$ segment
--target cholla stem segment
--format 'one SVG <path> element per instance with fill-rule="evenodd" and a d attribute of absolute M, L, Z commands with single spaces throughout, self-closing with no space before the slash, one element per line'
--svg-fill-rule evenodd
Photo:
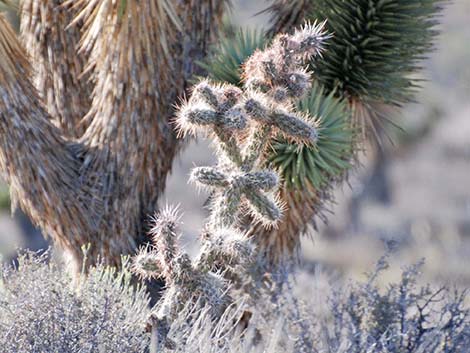
<path fill-rule="evenodd" d="M 244 170 L 251 170 L 254 166 L 254 164 L 259 157 L 263 152 L 266 146 L 269 142 L 269 140 L 272 134 L 272 130 L 271 126 L 267 125 L 259 129 L 256 129 L 252 132 L 251 143 L 246 146 L 244 152 L 244 158 L 242 168 Z"/>
<path fill-rule="evenodd" d="M 210 223 L 214 229 L 221 227 L 231 227 L 235 222 L 239 207 L 243 196 L 247 201 L 249 207 L 255 210 L 254 212 L 260 215 L 260 219 L 265 221 L 274 223 L 278 221 L 281 215 L 281 209 L 277 204 L 263 193 L 263 191 L 270 191 L 276 187 L 278 183 L 278 178 L 276 174 L 270 171 L 263 171 L 247 173 L 233 173 L 229 174 L 222 172 L 210 167 L 202 167 L 193 169 L 190 179 L 195 182 L 204 187 L 208 187 L 217 190 L 218 199 L 214 205 L 213 211 L 211 215 Z"/>
<path fill-rule="evenodd" d="M 218 127 L 225 131 L 236 130 L 243 130 L 246 126 L 246 119 L 241 106 L 236 105 L 242 93 L 237 87 L 230 85 L 220 85 L 218 86 L 212 85 L 207 81 L 203 81 L 194 88 L 190 101 L 182 106 L 178 114 L 177 122 L 180 131 L 184 133 L 194 133 L 199 130 L 203 130 L 211 127 L 214 129 Z"/>
<path fill-rule="evenodd" d="M 212 234 L 204 241 L 202 250 L 200 252 L 195 262 L 197 268 L 201 270 L 212 270 L 216 268 L 221 268 L 225 271 L 229 269 L 234 269 L 245 266 L 251 262 L 254 254 L 254 249 L 251 243 L 245 234 L 241 233 L 233 228 L 220 228 L 216 233 Z"/>

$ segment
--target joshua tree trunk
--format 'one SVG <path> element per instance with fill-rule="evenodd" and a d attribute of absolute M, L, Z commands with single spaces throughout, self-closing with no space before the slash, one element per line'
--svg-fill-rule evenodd
<path fill-rule="evenodd" d="M 183 93 L 195 69 L 195 60 L 203 58 L 211 39 L 217 33 L 225 1 L 212 0 L 186 1 L 151 0 L 137 1 L 85 0 L 70 2 L 59 0 L 24 0 L 21 10 L 21 33 L 25 50 L 4 18 L 0 18 L 0 97 L 0 166 L 19 205 L 45 233 L 72 255 L 79 266 L 83 259 L 81 247 L 89 243 L 91 247 L 86 257 L 93 263 L 99 259 L 113 265 L 119 265 L 122 254 L 133 253 L 139 245 L 147 241 L 146 234 L 147 218 L 156 210 L 158 198 L 165 186 L 165 181 L 179 147 L 171 123 L 174 104 Z"/>

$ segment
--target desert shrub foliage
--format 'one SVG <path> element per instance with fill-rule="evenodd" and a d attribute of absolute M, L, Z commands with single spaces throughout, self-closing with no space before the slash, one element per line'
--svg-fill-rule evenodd
<path fill-rule="evenodd" d="M 384 272 L 388 265 L 385 258 L 380 260 L 374 270 L 362 281 L 339 281 L 319 270 L 313 275 L 300 272 L 293 275 L 275 292 L 264 291 L 256 306 L 251 308 L 251 318 L 243 324 L 242 319 L 246 304 L 243 299 L 235 300 L 218 315 L 214 315 L 214 308 L 202 298 L 180 303 L 180 309 L 167 323 L 165 345 L 158 345 L 159 339 L 151 340 L 152 328 L 146 322 L 153 323 L 155 314 L 148 304 L 148 299 L 143 290 L 131 284 L 128 270 L 117 271 L 100 266 L 91 269 L 89 275 L 77 282 L 55 264 L 46 262 L 44 258 L 29 254 L 21 257 L 17 268 L 3 267 L 0 303 L 0 344 L 3 352 L 129 352 L 234 353 L 280 352 L 285 353 L 309 352 L 328 353 L 352 352 L 423 353 L 466 353 L 470 343 L 470 308 L 468 300 L 468 291 L 455 288 L 421 285 L 421 263 L 404 269 L 399 280 L 384 286 Z"/>
<path fill-rule="evenodd" d="M 0 346 L 2 352 L 55 352 L 59 353 L 90 352 L 143 352 L 148 348 L 149 336 L 145 331 L 146 316 L 149 312 L 148 298 L 144 290 L 131 286 L 130 282 L 131 278 L 130 273 L 125 270 L 118 272 L 110 268 L 99 266 L 91 268 L 88 275 L 75 280 L 58 265 L 52 262 L 46 262 L 44 256 L 40 257 L 27 254 L 20 257 L 18 267 L 4 266 L 1 273 L 0 296 Z"/>
<path fill-rule="evenodd" d="M 384 271 L 388 265 L 386 259 L 381 259 L 374 270 L 369 273 L 364 281 L 354 281 L 342 282 L 334 281 L 332 276 L 315 275 L 316 289 L 310 289 L 307 295 L 294 295 L 293 292 L 307 292 L 296 290 L 288 290 L 289 285 L 275 298 L 263 298 L 265 305 L 260 306 L 254 313 L 247 328 L 243 331 L 232 325 L 237 306 L 230 308 L 222 318 L 215 320 L 209 318 L 208 309 L 200 311 L 200 315 L 190 326 L 182 319 L 187 311 L 182 311 L 182 317 L 175 321 L 170 330 L 176 343 L 176 351 L 187 353 L 252 352 L 295 353 L 300 352 L 337 353 L 461 353 L 468 352 L 470 341 L 470 309 L 466 290 L 420 284 L 422 262 L 403 269 L 400 279 L 385 286 L 377 284 L 384 281 Z M 312 303 L 312 297 L 320 297 L 320 303 Z"/>

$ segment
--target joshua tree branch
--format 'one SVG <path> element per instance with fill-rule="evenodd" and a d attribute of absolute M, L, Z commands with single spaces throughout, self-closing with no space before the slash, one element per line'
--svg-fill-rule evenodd
<path fill-rule="evenodd" d="M 0 167 L 4 173 L 5 179 L 9 182 L 14 201 L 13 206 L 17 204 L 26 211 L 36 224 L 40 225 L 45 232 L 61 245 L 74 251 L 77 256 L 81 245 L 91 241 L 95 233 L 95 223 L 97 211 L 91 208 L 93 195 L 87 187 L 80 184 L 79 171 L 79 162 L 58 129 L 51 122 L 51 118 L 42 104 L 30 79 L 32 70 L 24 50 L 12 29 L 4 17 L 0 16 L 0 83 Z"/>
<path fill-rule="evenodd" d="M 2 166 L 21 205 L 38 225 L 74 255 L 79 265 L 82 260 L 81 245 L 92 243 L 87 259 L 94 263 L 100 258 L 109 264 L 120 265 L 122 254 L 133 253 L 144 240 L 148 216 L 156 210 L 158 197 L 164 189 L 166 178 L 179 147 L 171 123 L 174 105 L 183 93 L 195 68 L 194 61 L 204 56 L 209 42 L 217 31 L 225 2 L 210 0 L 172 2 L 167 0 L 149 0 L 134 2 L 99 0 L 63 1 L 27 0 L 23 3 L 22 33 L 33 61 L 37 61 L 36 86 L 44 95 L 39 97 L 30 80 L 34 73 L 11 28 L 3 42 L 5 51 L 11 50 L 12 42 L 18 49 L 9 55 L 20 55 L 24 59 L 14 76 L 4 77 L 7 83 L 17 82 L 17 88 L 4 85 L 1 110 L 3 119 Z M 78 80 L 85 68 L 90 80 Z M 80 52 L 76 47 L 79 33 L 82 37 Z M 73 220 L 73 230 L 69 229 L 72 220 L 63 219 L 69 215 Z M 88 82 L 94 83 L 94 89 L 89 91 Z M 47 111 L 40 101 L 41 97 L 47 104 Z M 15 113 L 15 121 L 9 117 Z M 30 132 L 35 139 L 28 138 Z"/>
<path fill-rule="evenodd" d="M 86 56 L 77 54 L 77 48 L 80 40 L 82 24 L 79 20 L 74 26 L 69 26 L 77 12 L 70 4 L 66 5 L 64 0 L 23 0 L 21 11 L 21 37 L 34 65 L 34 83 L 55 125 L 61 129 L 66 137 L 79 138 L 83 133 L 86 126 L 80 122 L 89 109 L 91 102 L 90 95 L 92 90 L 92 86 L 87 75 L 82 75 L 86 64 Z"/>

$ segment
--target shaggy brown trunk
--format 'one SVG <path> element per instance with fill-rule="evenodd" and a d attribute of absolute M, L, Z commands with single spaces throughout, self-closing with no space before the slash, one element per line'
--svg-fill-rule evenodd
<path fill-rule="evenodd" d="M 208 0 L 190 1 L 147 0 L 136 2 L 97 0 L 64 1 L 24 0 L 22 8 L 21 29 L 29 60 L 5 20 L 1 21 L 2 56 L 10 59 L 10 65 L 1 65 L 1 166 L 21 207 L 44 232 L 73 256 L 79 266 L 83 259 L 81 246 L 91 243 L 87 257 L 92 264 L 100 258 L 109 264 L 119 265 L 123 254 L 134 253 L 137 247 L 146 242 L 147 218 L 156 210 L 158 197 L 162 192 L 174 158 L 179 149 L 171 121 L 174 105 L 183 93 L 196 68 L 194 61 L 204 57 L 208 44 L 218 29 L 225 1 Z M 30 69 L 29 58 L 34 64 L 34 76 Z"/>
<path fill-rule="evenodd" d="M 63 0 L 38 1 L 34 0 L 23 0 L 22 4 L 20 28 L 22 40 L 34 66 L 33 80 L 40 95 L 47 108 L 53 122 L 67 137 L 79 138 L 85 130 L 85 126 L 80 124 L 83 117 L 90 109 L 92 86 L 88 75 L 80 77 L 84 70 L 86 63 L 86 57 L 82 55 L 77 55 L 76 50 L 80 40 L 81 23 L 66 29 L 76 15 L 76 10 L 72 9 L 70 5 L 65 6 Z"/>
<path fill-rule="evenodd" d="M 80 161 L 75 157 L 58 128 L 51 123 L 51 119 L 40 100 L 34 87 L 29 79 L 32 70 L 28 60 L 12 29 L 3 16 L 0 15 L 0 97 L 0 166 L 11 189 L 13 207 L 17 204 L 28 213 L 32 220 L 48 234 L 53 235 L 60 245 L 66 248 L 79 248 L 83 244 L 90 242 L 96 230 L 96 211 L 90 207 L 93 196 L 90 189 L 82 183 L 79 175 Z M 91 217 L 82 217 L 87 214 Z"/>

